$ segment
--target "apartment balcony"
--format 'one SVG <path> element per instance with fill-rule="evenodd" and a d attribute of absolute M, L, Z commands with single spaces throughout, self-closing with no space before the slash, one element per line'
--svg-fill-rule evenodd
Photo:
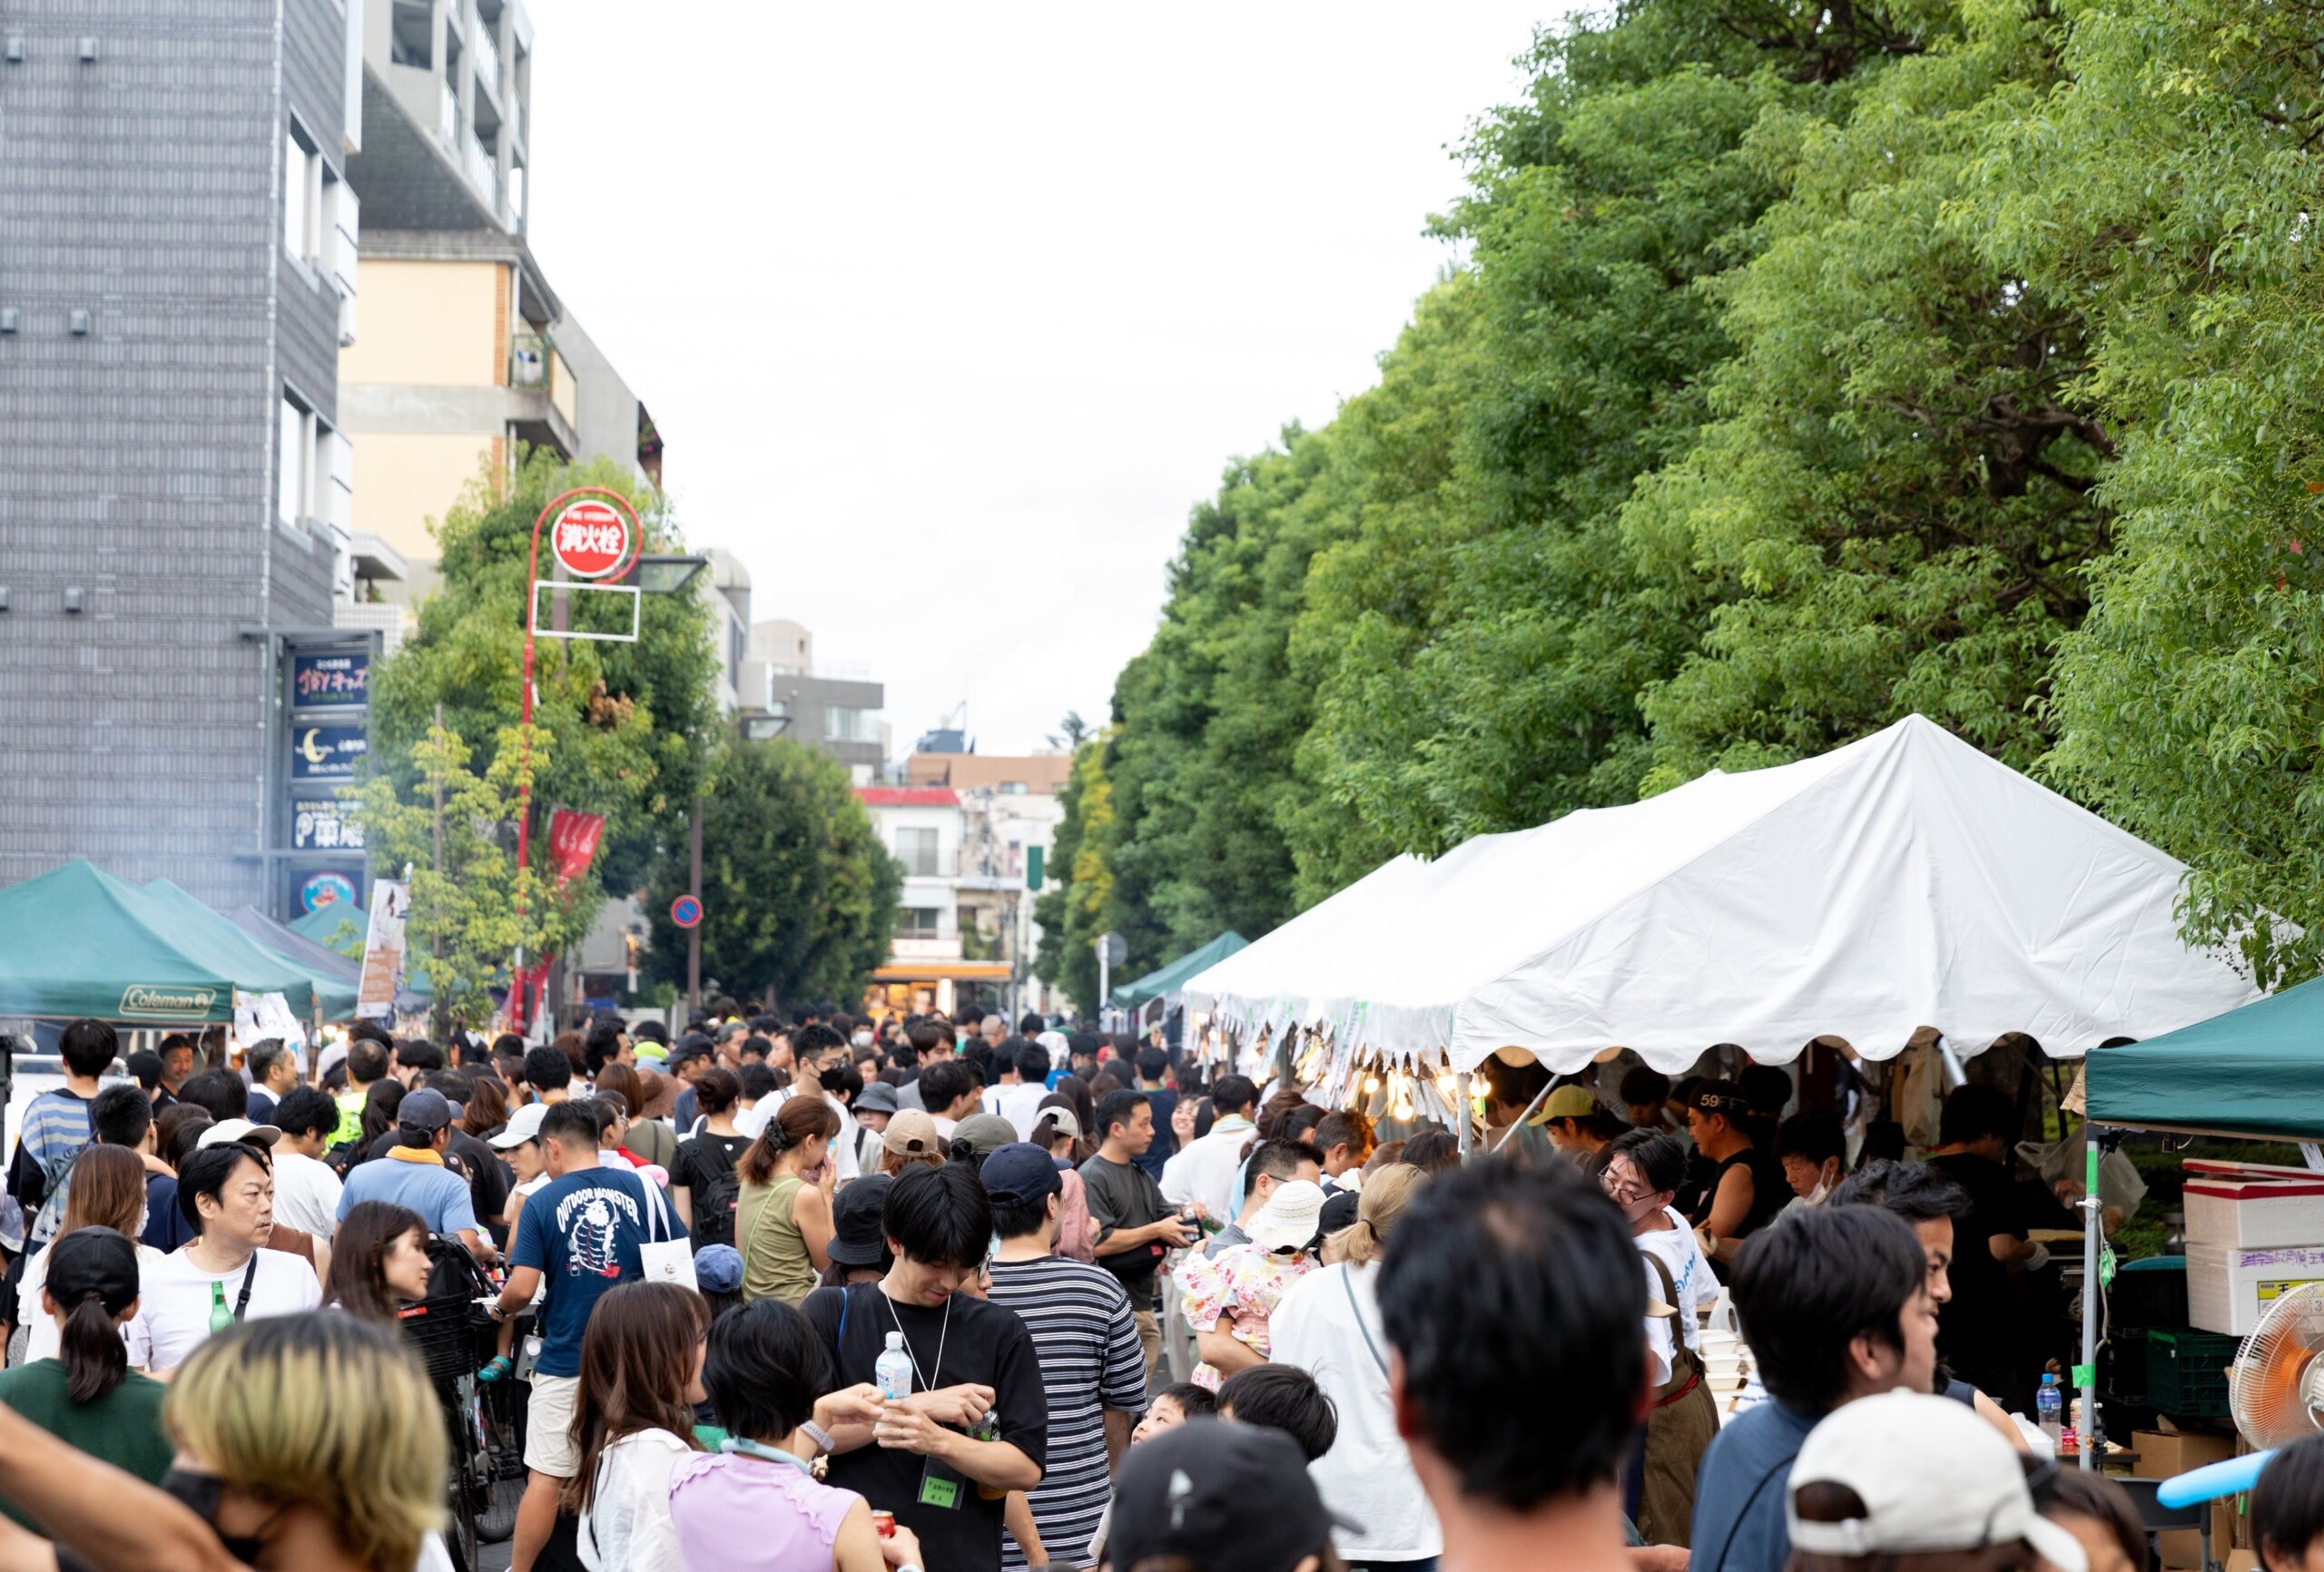
<path fill-rule="evenodd" d="M 458 146 L 460 140 L 460 113 L 457 93 L 448 80 L 438 80 L 437 132 L 447 149 Z"/>
<path fill-rule="evenodd" d="M 487 90 L 497 103 L 504 96 L 502 59 L 494 28 L 489 23 L 482 23 L 474 31 L 473 49 L 476 78 L 479 86 Z"/>
<path fill-rule="evenodd" d="M 498 173 L 492 155 L 474 135 L 463 139 L 461 149 L 464 172 L 481 196 L 485 198 L 488 209 L 497 215 L 501 210 Z"/>
<path fill-rule="evenodd" d="M 332 625 L 342 629 L 376 631 L 381 634 L 385 653 L 391 655 L 397 652 L 404 639 L 416 626 L 416 618 L 409 607 L 394 604 L 340 601 L 334 604 Z"/>

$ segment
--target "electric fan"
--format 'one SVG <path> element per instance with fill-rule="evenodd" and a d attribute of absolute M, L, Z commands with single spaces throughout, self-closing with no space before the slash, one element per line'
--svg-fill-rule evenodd
<path fill-rule="evenodd" d="M 2250 1488 L 2275 1449 L 2324 1431 L 2324 1283 L 2309 1282 L 2292 1287 L 2266 1310 L 2257 1328 L 2244 1340 L 2230 1376 L 2230 1406 L 2238 1430 L 2258 1451 L 2175 1476 L 2160 1486 L 2156 1498 L 2165 1506 L 2184 1506 Z"/>

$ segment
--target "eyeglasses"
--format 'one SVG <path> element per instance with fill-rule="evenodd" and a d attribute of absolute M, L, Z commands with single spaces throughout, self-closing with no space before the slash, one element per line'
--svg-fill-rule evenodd
<path fill-rule="evenodd" d="M 1616 1170 L 1610 1166 L 1599 1174 L 1599 1184 L 1606 1195 L 1619 1204 L 1630 1204 L 1648 1198 L 1657 1193 L 1641 1180 L 1623 1178 Z"/>

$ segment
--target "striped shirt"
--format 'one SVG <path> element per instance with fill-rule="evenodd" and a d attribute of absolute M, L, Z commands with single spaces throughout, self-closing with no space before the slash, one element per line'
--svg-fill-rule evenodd
<path fill-rule="evenodd" d="M 69 1175 L 75 1158 L 93 1141 L 89 1100 L 65 1090 L 52 1090 L 39 1094 L 27 1105 L 21 1128 L 17 1173 L 11 1192 L 28 1207 L 37 1209 L 27 1243 L 43 1244 L 58 1232 L 69 1187 Z"/>
<path fill-rule="evenodd" d="M 1055 1256 L 993 1263 L 989 1299 L 1017 1312 L 1033 1338 L 1049 1406 L 1048 1451 L 1045 1475 L 1029 1500 L 1045 1550 L 1060 1567 L 1082 1564 L 1111 1491 L 1103 1417 L 1106 1408 L 1141 1413 L 1147 1405 L 1144 1356 L 1127 1293 L 1114 1276 L 1102 1269 Z M 1024 1568 L 1028 1563 L 1012 1538 L 1003 1544 L 1003 1567 Z"/>

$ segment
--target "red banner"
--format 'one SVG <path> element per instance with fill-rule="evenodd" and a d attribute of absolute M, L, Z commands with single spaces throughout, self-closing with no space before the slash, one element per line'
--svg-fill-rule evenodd
<path fill-rule="evenodd" d="M 561 891 L 589 870 L 599 847 L 606 821 L 604 815 L 581 813 L 558 807 L 550 815 L 547 834 L 550 863 L 555 874 L 556 888 Z"/>

